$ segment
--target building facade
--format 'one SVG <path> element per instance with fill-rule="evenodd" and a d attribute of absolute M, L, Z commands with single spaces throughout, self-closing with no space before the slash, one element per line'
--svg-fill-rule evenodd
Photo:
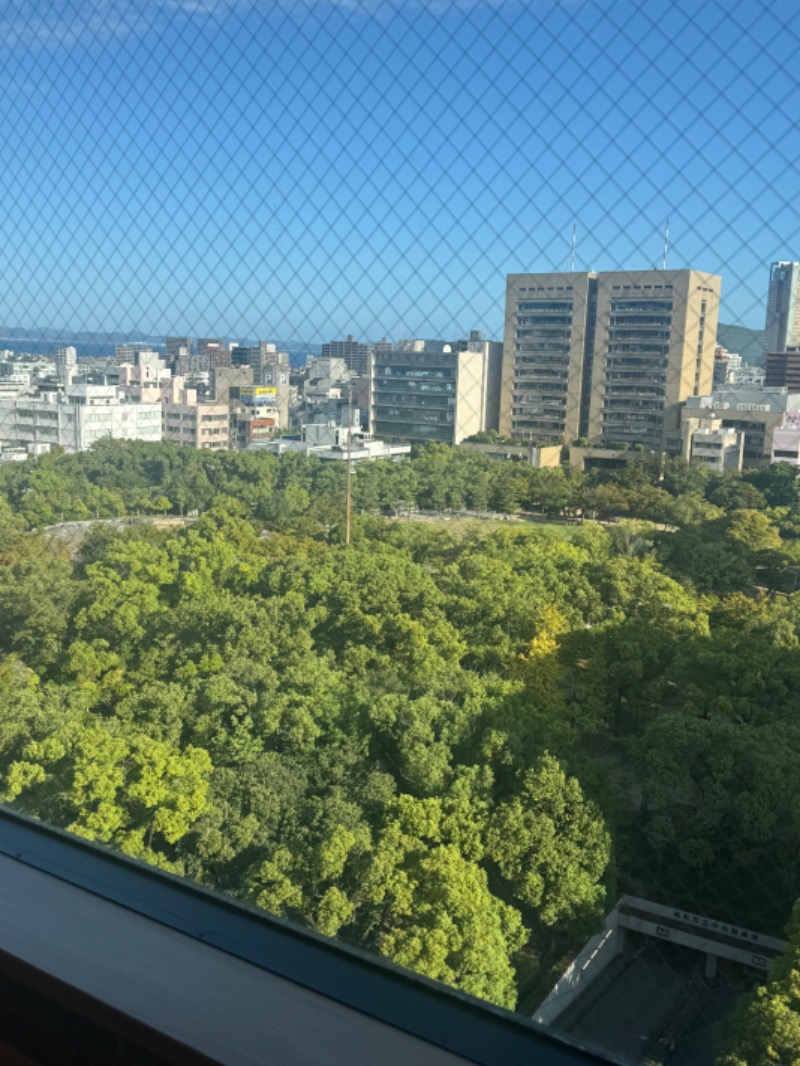
<path fill-rule="evenodd" d="M 578 437 L 588 418 L 588 407 L 582 411 L 582 398 L 588 395 L 588 381 L 583 381 L 591 367 L 597 295 L 597 275 L 590 273 L 511 274 L 507 278 L 502 381 L 499 429 L 502 435 L 520 439 L 562 441 Z"/>
<path fill-rule="evenodd" d="M 353 335 L 348 335 L 345 340 L 331 341 L 322 345 L 321 356 L 323 360 L 334 359 L 339 359 L 343 360 L 347 369 L 357 375 L 362 376 L 368 374 L 369 360 L 372 350 L 370 346 L 355 339 Z"/>
<path fill-rule="evenodd" d="M 689 397 L 710 393 L 712 388 L 721 278 L 691 270 L 670 271 L 612 272 L 599 274 L 587 437 L 591 440 L 630 444 L 635 442 L 651 449 L 678 453 L 681 445 L 680 426 L 681 404 Z"/>
<path fill-rule="evenodd" d="M 475 433 L 494 428 L 502 365 L 502 347 L 499 343 L 476 340 L 465 342 L 463 350 L 458 350 L 460 342 L 401 341 L 395 349 L 375 353 L 371 361 L 370 385 L 371 429 L 378 437 L 394 440 L 440 441 L 455 445 Z"/>
<path fill-rule="evenodd" d="M 70 346 L 56 348 L 54 355 L 54 359 L 56 378 L 59 383 L 70 384 L 72 378 L 77 368 L 77 351 L 75 347 Z"/>
<path fill-rule="evenodd" d="M 231 365 L 231 352 L 226 346 L 224 339 L 220 338 L 199 338 L 197 342 L 197 369 L 201 371 L 207 371 L 212 369 Z"/>
<path fill-rule="evenodd" d="M 717 473 L 738 472 L 742 470 L 745 436 L 742 431 L 723 426 L 721 419 L 710 418 L 698 420 L 694 423 L 687 421 L 682 425 L 683 457 L 688 463 L 705 465 Z"/>
<path fill-rule="evenodd" d="M 116 386 L 84 385 L 69 386 L 63 393 L 44 393 L 0 400 L 0 440 L 23 445 L 58 445 L 70 453 L 85 451 L 96 441 L 104 438 L 158 441 L 162 439 L 161 403 L 127 403 Z"/>
<path fill-rule="evenodd" d="M 765 371 L 764 384 L 768 387 L 786 387 L 790 393 L 800 392 L 800 346 L 780 351 L 769 351 L 765 357 Z"/>
<path fill-rule="evenodd" d="M 508 436 L 531 440 L 567 441 L 584 436 L 595 442 L 627 443 L 676 452 L 680 450 L 680 404 L 689 396 L 707 393 L 712 387 L 721 278 L 691 270 L 655 271 L 628 272 L 510 275 L 507 280 L 506 311 L 500 432 Z"/>
<path fill-rule="evenodd" d="M 779 261 L 771 264 L 764 337 L 764 352 L 777 352 L 800 345 L 800 261 Z"/>
<path fill-rule="evenodd" d="M 152 346 L 146 342 L 128 342 L 115 345 L 115 357 L 114 362 L 117 366 L 128 363 L 138 365 L 137 360 L 138 354 L 144 352 L 151 353 L 152 356 L 158 357 L 158 353 L 152 349 Z"/>
<path fill-rule="evenodd" d="M 176 373 L 180 373 L 183 366 L 184 370 L 189 368 L 190 357 L 192 356 L 193 346 L 192 338 L 188 337 L 167 336 L 165 343 L 165 356 L 167 365 Z"/>
<path fill-rule="evenodd" d="M 785 388 L 725 387 L 707 395 L 687 398 L 681 413 L 682 435 L 689 431 L 699 429 L 707 419 L 718 419 L 722 427 L 736 430 L 744 434 L 743 461 L 745 466 L 772 460 L 774 433 L 789 423 L 800 411 L 800 394 L 789 394 Z"/>
<path fill-rule="evenodd" d="M 228 403 L 199 402 L 196 390 L 186 387 L 184 379 L 178 376 L 172 380 L 163 392 L 162 408 L 163 439 L 197 449 L 219 450 L 228 448 L 230 439 L 230 415 Z"/>
<path fill-rule="evenodd" d="M 775 429 L 772 438 L 771 462 L 788 462 L 795 466 L 800 466 L 800 413 L 796 414 L 788 414 L 782 427 Z"/>
<path fill-rule="evenodd" d="M 255 371 L 253 365 L 239 365 L 230 367 L 216 368 L 209 373 L 210 380 L 209 384 L 210 398 L 219 403 L 228 402 L 231 396 L 232 390 L 234 395 L 238 395 L 238 388 L 253 386 Z"/>

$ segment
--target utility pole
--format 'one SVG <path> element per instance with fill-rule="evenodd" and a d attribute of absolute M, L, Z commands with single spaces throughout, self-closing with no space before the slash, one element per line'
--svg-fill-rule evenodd
<path fill-rule="evenodd" d="M 346 483 L 346 508 L 345 541 L 346 545 L 350 545 L 351 529 L 351 498 L 352 476 L 351 466 L 352 444 L 352 385 L 350 385 L 348 396 L 347 458 Z"/>

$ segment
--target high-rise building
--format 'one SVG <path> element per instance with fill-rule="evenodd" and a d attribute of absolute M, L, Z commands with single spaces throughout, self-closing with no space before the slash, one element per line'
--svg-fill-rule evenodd
<path fill-rule="evenodd" d="M 71 346 L 57 348 L 54 353 L 54 359 L 56 374 L 56 379 L 63 384 L 69 384 L 77 366 L 77 351 L 75 347 Z"/>
<path fill-rule="evenodd" d="M 767 307 L 764 336 L 764 352 L 776 352 L 800 345 L 800 261 L 778 261 L 771 264 Z"/>
<path fill-rule="evenodd" d="M 680 452 L 680 406 L 688 397 L 706 394 L 712 389 L 721 278 L 692 270 L 603 273 L 599 275 L 588 428 L 589 439 L 641 445 L 649 449 Z"/>
<path fill-rule="evenodd" d="M 649 448 L 680 451 L 680 403 L 689 396 L 707 393 L 712 387 L 715 342 L 721 278 L 691 270 L 655 271 L 638 272 L 522 274 L 508 276 L 500 428 L 502 434 L 529 440 L 567 441 L 584 436 L 595 442 L 639 444 Z"/>
<path fill-rule="evenodd" d="M 275 365 L 289 366 L 289 353 L 284 351 L 278 351 L 275 344 L 261 340 L 255 345 L 231 344 L 230 349 L 230 366 L 242 366 L 263 367 Z"/>
<path fill-rule="evenodd" d="M 167 336 L 165 356 L 167 366 L 175 373 L 187 373 L 193 347 L 191 337 Z"/>
<path fill-rule="evenodd" d="M 226 346 L 225 341 L 220 338 L 199 338 L 197 342 L 198 370 L 203 371 L 231 365 L 231 352 Z"/>
<path fill-rule="evenodd" d="M 322 345 L 322 359 L 343 359 L 348 370 L 352 371 L 358 375 L 365 375 L 368 371 L 368 361 L 372 350 L 369 345 L 356 341 L 353 335 L 348 335 L 345 340 L 332 341 Z"/>
<path fill-rule="evenodd" d="M 597 294 L 597 277 L 594 273 L 510 274 L 507 280 L 500 428 L 501 434 L 532 440 L 568 440 L 581 436 L 581 424 L 588 420 L 588 406 L 582 419 L 581 402 L 584 395 L 588 396 L 588 381 L 584 382 L 584 368 L 591 368 L 593 333 Z"/>
<path fill-rule="evenodd" d="M 455 445 L 471 435 L 495 427 L 496 401 L 499 389 L 502 355 L 501 343 L 474 339 L 465 343 L 417 340 L 400 341 L 395 349 L 375 353 L 370 361 L 371 413 L 370 425 L 377 436 L 390 439 L 440 441 Z"/>
<path fill-rule="evenodd" d="M 765 378 L 764 383 L 766 387 L 786 387 L 790 393 L 800 393 L 800 346 L 781 351 L 767 352 L 765 359 Z"/>
<path fill-rule="evenodd" d="M 146 342 L 127 342 L 115 345 L 115 365 L 131 364 L 139 366 L 137 357 L 140 352 L 154 352 L 150 343 Z"/>

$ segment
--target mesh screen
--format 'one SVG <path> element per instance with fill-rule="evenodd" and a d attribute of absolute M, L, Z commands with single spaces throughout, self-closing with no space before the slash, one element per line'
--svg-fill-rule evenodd
<path fill-rule="evenodd" d="M 770 264 L 800 257 L 798 147 L 800 15 L 757 0 L 723 3 L 550 0 L 274 0 L 60 0 L 44 8 L 31 0 L 5 0 L 0 6 L 0 240 L 4 261 L 0 300 L 0 348 L 32 353 L 75 347 L 61 358 L 67 377 L 75 357 L 111 357 L 124 341 L 153 347 L 188 379 L 231 364 L 231 343 L 250 348 L 254 387 L 279 389 L 285 350 L 295 365 L 345 336 L 372 347 L 375 373 L 371 398 L 340 392 L 337 419 L 354 403 L 370 408 L 379 437 L 453 442 L 491 427 L 523 444 L 568 443 L 578 438 L 680 454 L 679 403 L 709 393 L 716 341 L 758 363 L 765 347 Z M 779 948 L 769 938 L 787 919 L 796 886 L 781 882 L 765 858 L 742 874 L 736 913 L 714 914 L 715 896 L 730 900 L 731 866 L 708 867 L 697 883 L 667 863 L 658 869 L 659 899 L 641 902 L 636 886 L 653 896 L 653 825 L 627 861 L 626 901 L 537 1016 L 549 1024 L 635 1061 L 674 1053 L 683 1034 L 705 1016 L 710 1034 L 730 1004 Z M 576 973 L 604 952 L 613 954 L 617 982 L 602 996 L 575 997 Z M 209 412 L 208 447 L 231 445 L 225 404 L 236 375 L 210 382 L 222 412 Z M 174 441 L 195 443 L 177 392 L 162 431 Z M 0 399 L 7 441 L 24 437 L 13 399 Z M 160 413 L 149 427 L 119 435 L 161 437 Z M 532 1016 L 544 985 L 520 1003 Z M 703 1036 L 687 1062 L 712 1054 Z M 359 361 L 356 345 L 328 353 Z M 116 362 L 137 361 L 134 349 L 125 349 Z M 93 443 L 92 426 L 74 447 Z"/>

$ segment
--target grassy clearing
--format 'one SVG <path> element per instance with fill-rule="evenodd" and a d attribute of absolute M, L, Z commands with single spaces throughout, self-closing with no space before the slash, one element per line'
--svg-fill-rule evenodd
<path fill-rule="evenodd" d="M 440 516 L 412 515 L 410 521 L 425 523 L 426 527 L 460 537 L 476 532 L 482 535 L 487 535 L 498 530 L 517 529 L 540 530 L 547 531 L 562 539 L 569 540 L 576 527 L 561 523 L 531 520 L 523 517 L 511 516 L 505 518 L 462 516 Z M 395 521 L 404 523 L 409 520 L 404 517 Z"/>

